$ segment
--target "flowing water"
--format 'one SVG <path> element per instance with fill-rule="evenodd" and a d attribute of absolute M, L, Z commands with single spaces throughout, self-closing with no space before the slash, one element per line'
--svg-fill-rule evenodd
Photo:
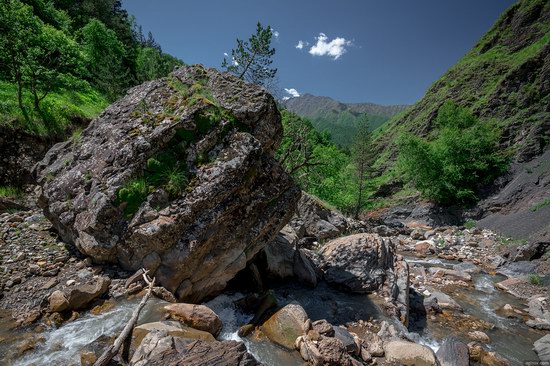
<path fill-rule="evenodd" d="M 96 341 L 101 338 L 106 339 L 117 336 L 129 319 L 139 299 L 121 301 L 112 309 L 98 315 L 87 314 L 56 329 L 52 328 L 37 336 L 43 339 L 38 343 L 35 350 L 19 359 L 8 360 L 0 358 L 0 365 L 4 361 L 15 366 L 39 365 L 80 365 L 80 355 L 82 350 L 97 346 Z M 138 325 L 158 319 L 163 315 L 156 313 L 158 307 L 154 306 L 161 301 L 152 297 L 140 315 Z M 7 359 L 10 353 L 10 348 L 16 350 L 22 338 L 18 343 L 16 339 L 13 345 L 6 342 L 0 344 L 0 354 Z M 12 335 L 27 339 L 32 333 L 26 333 L 22 329 Z"/>
<path fill-rule="evenodd" d="M 469 288 L 456 287 L 450 295 L 463 307 L 465 313 L 487 321 L 495 325 L 494 329 L 485 332 L 491 337 L 491 343 L 485 346 L 509 359 L 513 365 L 522 364 L 527 360 L 539 360 L 532 349 L 532 343 L 545 333 L 530 329 L 521 320 L 502 317 L 495 311 L 507 303 L 520 308 L 525 305 L 514 297 L 495 288 L 494 284 L 504 278 L 483 273 L 472 274 L 474 286 Z M 22 358 L 12 363 L 16 365 L 80 365 L 80 355 L 83 349 L 89 349 L 99 337 L 115 337 L 129 318 L 138 300 L 118 302 L 116 307 L 100 315 L 87 314 L 57 329 L 48 329 L 40 335 L 43 339 L 33 351 L 29 352 Z M 357 295 L 343 293 L 333 289 L 322 282 L 315 290 L 296 284 L 282 285 L 273 289 L 280 306 L 293 302 L 301 304 L 312 320 L 326 319 L 334 325 L 370 318 L 388 320 L 381 309 L 381 300 L 371 295 Z M 237 293 L 220 295 L 207 303 L 223 320 L 223 329 L 219 339 L 224 340 L 239 340 L 245 343 L 250 353 L 267 366 L 293 365 L 302 365 L 303 361 L 298 352 L 285 350 L 264 339 L 253 336 L 242 339 L 237 334 L 239 327 L 249 322 L 254 316 L 238 310 L 234 303 L 245 295 Z M 408 334 L 416 341 L 429 346 L 436 350 L 444 337 L 453 335 L 467 342 L 466 334 L 443 327 L 440 323 L 428 322 L 428 326 L 417 333 Z M 13 324 L 0 322 L 0 345 L 0 363 L 5 362 L 10 363 L 7 356 L 21 338 L 35 333 L 23 330 L 9 331 Z M 162 319 L 158 304 L 161 300 L 154 300 L 149 302 L 140 317 L 139 323 Z M 456 263 L 437 259 L 420 260 L 411 258 L 409 263 L 427 266 L 439 266 L 452 267 Z M 5 337 L 14 337 L 12 342 L 6 341 Z"/>
<path fill-rule="evenodd" d="M 497 310 L 508 304 L 521 309 L 525 308 L 525 302 L 507 293 L 496 288 L 495 284 L 507 278 L 501 275 L 492 276 L 481 271 L 472 274 L 473 288 L 456 287 L 449 295 L 460 304 L 465 313 L 486 321 L 494 325 L 493 329 L 484 331 L 491 339 L 490 343 L 484 346 L 489 350 L 494 351 L 508 359 L 514 365 L 522 365 L 527 361 L 538 361 L 538 357 L 532 348 L 535 341 L 545 335 L 545 333 L 528 327 L 521 319 L 509 318 L 498 314 Z M 438 323 L 429 323 L 427 328 L 420 332 L 420 337 L 424 340 L 436 350 L 443 338 L 452 334 L 466 343 L 470 342 L 466 334 L 452 331 Z M 453 268 L 458 262 L 436 259 L 427 259 L 405 258 L 411 264 L 419 264 L 429 268 L 433 266 Z"/>

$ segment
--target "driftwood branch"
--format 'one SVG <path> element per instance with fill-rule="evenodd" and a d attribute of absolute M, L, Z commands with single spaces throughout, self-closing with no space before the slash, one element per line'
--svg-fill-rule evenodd
<path fill-rule="evenodd" d="M 114 356 L 118 353 L 120 349 L 132 332 L 134 327 L 137 322 L 140 312 L 145 305 L 152 293 L 152 290 L 154 286 L 155 278 L 151 279 L 147 276 L 148 271 L 144 269 L 142 275 L 145 282 L 148 286 L 147 292 L 143 297 L 141 301 L 135 309 L 132 314 L 130 319 L 122 331 L 116 339 L 113 345 L 109 346 L 94 364 L 94 366 L 106 366 Z"/>

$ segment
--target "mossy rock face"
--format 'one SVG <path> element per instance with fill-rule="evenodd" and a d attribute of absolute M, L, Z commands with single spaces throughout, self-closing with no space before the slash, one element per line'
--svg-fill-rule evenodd
<path fill-rule="evenodd" d="M 145 83 L 130 90 L 126 96 L 109 107 L 82 132 L 77 142 L 69 141 L 55 146 L 38 166 L 37 171 L 42 190 L 40 204 L 65 241 L 75 244 L 78 249 L 98 262 L 118 263 L 129 271 L 141 268 L 147 255 L 155 251 L 161 259 L 154 274 L 159 283 L 183 299 L 196 301 L 219 291 L 290 219 L 300 190 L 272 157 L 282 138 L 282 127 L 275 100 L 260 87 L 248 84 L 232 76 L 196 65 L 179 68 L 166 78 Z"/>

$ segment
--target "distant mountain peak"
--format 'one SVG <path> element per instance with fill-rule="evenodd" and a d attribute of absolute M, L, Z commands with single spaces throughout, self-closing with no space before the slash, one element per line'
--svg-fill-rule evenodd
<path fill-rule="evenodd" d="M 304 117 L 310 119 L 315 128 L 320 131 L 327 130 L 331 135 L 334 142 L 344 147 L 349 146 L 352 141 L 355 134 L 359 118 L 364 115 L 368 115 L 371 129 L 375 129 L 393 116 L 409 107 L 405 105 L 392 105 L 388 106 L 371 103 L 345 103 L 326 96 L 316 96 L 305 92 L 301 96 L 288 99 L 281 103 L 290 111 Z"/>

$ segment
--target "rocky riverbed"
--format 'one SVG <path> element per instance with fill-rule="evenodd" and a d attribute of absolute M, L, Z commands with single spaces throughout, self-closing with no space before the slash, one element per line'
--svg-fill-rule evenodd
<path fill-rule="evenodd" d="M 212 345 L 203 342 L 219 342 L 245 364 L 253 364 L 253 359 L 268 365 L 301 365 L 306 358 L 312 364 L 382 364 L 391 360 L 408 364 L 409 357 L 431 364 L 446 357 L 438 351 L 450 347 L 448 337 L 453 336 L 453 345 L 466 344 L 470 361 L 483 365 L 513 365 L 539 358 L 532 345 L 545 336 L 549 322 L 546 262 L 530 263 L 542 284 L 533 284 L 528 274 L 516 271 L 517 264 L 507 263 L 501 237 L 490 231 L 464 228 L 391 227 L 348 221 L 332 211 L 323 223 L 318 217 L 328 213 L 317 207 L 317 215 L 295 216 L 290 227 L 283 230 L 281 236 L 294 241 L 289 249 L 295 251 L 299 246 L 316 273 L 316 286 L 298 283 L 296 273 L 280 279 L 268 271 L 269 266 L 261 267 L 260 275 L 275 300 L 246 335 L 242 334 L 242 326 L 251 323 L 259 307 L 244 307 L 242 299 L 251 296 L 244 292 L 227 292 L 207 302 L 223 329 L 207 331 L 194 328 L 183 320 L 168 320 L 171 316 L 165 308 L 175 298 L 159 287 L 138 323 L 161 340 L 134 334 L 133 352 L 137 350 L 140 342 L 160 342 L 163 337 L 180 337 L 184 339 L 199 339 L 204 352 L 213 354 Z M 1 314 L 0 348 L 4 362 L 23 365 L 34 364 L 90 364 L 113 339 L 123 326 L 140 297 L 143 286 L 139 281 L 126 287 L 125 283 L 132 273 L 111 266 L 97 265 L 60 240 L 39 210 L 31 208 L 1 214 Z M 391 298 L 378 291 L 373 294 L 356 293 L 335 283 L 321 257 L 330 237 L 341 237 L 337 243 L 354 242 L 356 236 L 345 236 L 349 230 L 369 231 L 375 236 L 396 242 L 396 249 L 409 265 L 408 328 L 396 316 Z M 344 224 L 322 240 L 311 227 L 327 230 L 336 218 L 342 219 Z M 297 328 L 287 341 L 280 341 L 276 332 L 290 320 Z M 544 359 L 545 341 L 537 342 L 539 355 Z M 142 359 L 161 357 L 141 352 Z M 240 349 L 238 345 L 235 341 L 244 342 L 246 349 Z M 296 252 L 286 256 L 294 262 Z M 300 224 L 311 228 L 300 231 Z M 166 354 L 174 353 L 174 349 L 165 349 Z M 286 263 L 279 258 L 279 265 L 284 267 Z M 310 226 L 311 220 L 317 221 L 317 225 Z M 395 342 L 414 342 L 405 345 Z M 288 306 L 294 306 L 288 315 Z"/>

